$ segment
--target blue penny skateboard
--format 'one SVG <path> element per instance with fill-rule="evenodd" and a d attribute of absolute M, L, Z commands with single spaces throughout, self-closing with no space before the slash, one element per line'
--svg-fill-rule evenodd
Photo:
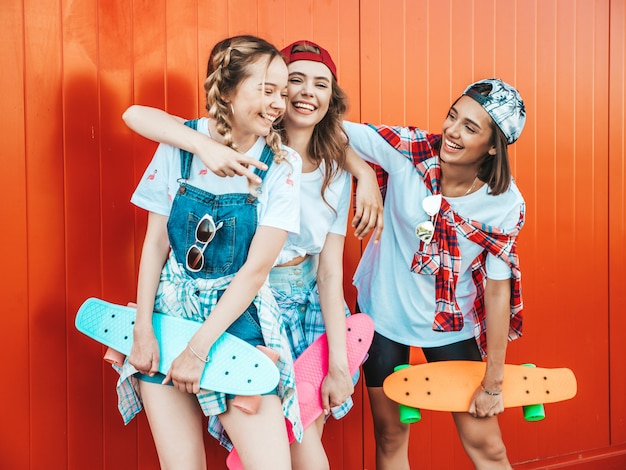
<path fill-rule="evenodd" d="M 275 388 L 279 380 L 279 370 L 268 356 L 248 343 L 230 334 L 225 332 L 216 341 L 209 352 L 210 362 L 206 365 L 199 385 L 203 389 L 238 395 L 255 395 L 269 392 Z M 130 355 L 133 340 L 133 328 L 136 316 L 136 308 L 114 304 L 95 298 L 88 298 L 78 310 L 75 322 L 76 328 L 85 335 L 125 355 Z M 200 323 L 154 312 L 153 317 L 153 328 L 160 347 L 160 357 L 159 372 L 166 374 L 175 358 L 186 348 L 188 342 L 202 324 Z"/>

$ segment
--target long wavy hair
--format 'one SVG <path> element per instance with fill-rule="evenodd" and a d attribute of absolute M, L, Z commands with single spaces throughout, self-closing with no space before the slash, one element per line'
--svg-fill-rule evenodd
<path fill-rule="evenodd" d="M 224 137 L 224 144 L 236 150 L 236 146 L 232 139 L 231 109 L 227 99 L 235 93 L 240 83 L 250 76 L 249 65 L 266 56 L 267 68 L 275 58 L 285 59 L 277 48 L 265 40 L 251 35 L 232 36 L 219 42 L 212 48 L 207 67 L 207 77 L 204 83 L 204 87 L 206 94 L 206 108 L 210 118 L 215 119 L 217 131 Z M 282 142 L 280 134 L 275 127 L 275 122 L 265 140 L 274 153 L 274 161 L 279 163 L 285 158 L 285 153 L 282 148 Z"/>
<path fill-rule="evenodd" d="M 328 202 L 325 197 L 325 192 L 339 171 L 344 168 L 349 141 L 348 136 L 342 124 L 344 116 L 348 108 L 347 94 L 340 88 L 335 77 L 331 74 L 332 79 L 331 94 L 328 111 L 321 121 L 314 128 L 307 150 L 310 158 L 319 166 L 324 162 L 324 176 L 321 191 L 321 197 L 328 206 L 335 210 Z M 293 46 L 292 52 L 310 52 L 320 54 L 319 48 L 303 42 Z M 283 123 L 280 123 L 278 128 L 284 143 L 289 144 L 288 136 Z"/>

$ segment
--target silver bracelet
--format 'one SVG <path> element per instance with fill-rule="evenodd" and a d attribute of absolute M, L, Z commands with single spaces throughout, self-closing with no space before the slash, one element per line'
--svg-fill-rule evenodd
<path fill-rule="evenodd" d="M 193 348 L 190 342 L 188 342 L 187 345 L 190 350 L 197 358 L 205 363 L 208 363 L 210 359 L 207 353 L 206 359 L 204 358 Z"/>
<path fill-rule="evenodd" d="M 496 392 L 490 391 L 484 388 L 483 384 L 481 382 L 481 387 L 482 391 L 491 396 L 497 396 L 501 395 L 502 391 Z"/>

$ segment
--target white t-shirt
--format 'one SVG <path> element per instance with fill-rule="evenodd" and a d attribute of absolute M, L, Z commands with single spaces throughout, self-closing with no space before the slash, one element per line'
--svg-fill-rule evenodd
<path fill-rule="evenodd" d="M 325 195 L 326 200 L 333 209 L 328 206 L 321 196 L 324 165 L 314 171 L 302 174 L 300 202 L 300 234 L 290 233 L 276 264 L 282 264 L 298 256 L 320 254 L 328 234 L 333 233 L 345 236 L 349 209 L 351 184 L 350 175 L 344 171 L 340 171 L 326 188 Z"/>
<path fill-rule="evenodd" d="M 379 245 L 368 244 L 354 276 L 354 283 L 358 290 L 358 300 L 361 310 L 373 317 L 376 329 L 380 334 L 401 344 L 428 347 L 440 346 L 474 337 L 471 309 L 475 296 L 475 288 L 470 271 L 471 262 L 483 251 L 480 246 L 470 241 L 457 231 L 461 260 L 460 270 L 456 290 L 456 300 L 464 316 L 464 328 L 458 332 L 437 332 L 432 330 L 435 308 L 435 276 L 414 273 L 410 271 L 413 256 L 420 244 L 415 232 L 416 225 L 430 219 L 422 207 L 422 200 L 430 194 L 411 161 L 386 142 L 374 129 L 365 125 L 346 122 L 344 125 L 349 136 L 351 145 L 365 160 L 379 165 L 389 173 L 384 209 L 384 219 L 385 227 Z M 468 196 L 445 198 L 459 215 L 510 231 L 517 225 L 523 198 L 513 182 L 506 193 L 496 196 L 487 195 L 487 184 Z M 496 281 L 511 278 L 511 270 L 505 262 L 488 253 L 486 265 L 487 277 Z"/>
<path fill-rule="evenodd" d="M 298 154 L 285 146 L 288 153 L 285 161 L 279 164 L 273 162 L 264 178 L 257 208 L 259 225 L 272 227 L 298 234 L 300 225 L 300 212 L 292 209 L 300 205 L 300 187 L 302 163 Z M 139 207 L 165 216 L 169 216 L 173 201 L 179 186 L 181 175 L 181 165 L 180 150 L 170 145 L 160 144 L 135 191 L 130 201 Z M 248 180 L 244 176 L 226 177 L 219 177 L 205 167 L 199 158 L 193 158 L 190 172 L 189 184 L 214 194 L 249 193 Z M 259 138 L 245 155 L 259 160 L 265 144 L 264 138 Z M 198 131 L 208 135 L 208 118 L 201 118 L 198 123 Z"/>

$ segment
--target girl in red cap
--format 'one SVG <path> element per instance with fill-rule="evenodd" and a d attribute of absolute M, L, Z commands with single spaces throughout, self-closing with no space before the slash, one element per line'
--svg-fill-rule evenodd
<path fill-rule="evenodd" d="M 348 153 L 348 140 L 341 121 L 347 108 L 346 97 L 337 82 L 336 67 L 329 53 L 323 48 L 309 41 L 298 41 L 281 50 L 288 63 L 289 75 L 286 113 L 278 128 L 285 143 L 300 154 L 303 163 L 299 212 L 301 218 L 300 233 L 290 233 L 270 275 L 270 282 L 291 342 L 294 360 L 320 335 L 326 331 L 329 344 L 329 372 L 322 386 L 322 402 L 326 413 L 340 419 L 352 407 L 353 379 L 348 372 L 345 333 L 345 316 L 350 313 L 345 305 L 343 287 L 343 249 L 350 202 L 350 174 L 343 169 L 348 166 L 360 183 L 357 198 L 357 211 L 352 223 L 358 237 L 363 238 L 374 226 L 378 226 L 376 241 L 382 229 L 382 202 L 374 173 L 370 167 L 353 153 Z M 134 106 L 125 113 L 124 118 L 129 127 L 145 136 L 182 147 L 198 155 L 211 171 L 223 176 L 244 175 L 255 179 L 247 165 L 258 166 L 257 162 L 188 129 L 175 119 L 159 110 Z M 292 468 L 297 469 L 323 470 L 330 468 L 321 440 L 324 415 L 316 423 L 305 430 L 302 441 L 292 444 Z"/>

